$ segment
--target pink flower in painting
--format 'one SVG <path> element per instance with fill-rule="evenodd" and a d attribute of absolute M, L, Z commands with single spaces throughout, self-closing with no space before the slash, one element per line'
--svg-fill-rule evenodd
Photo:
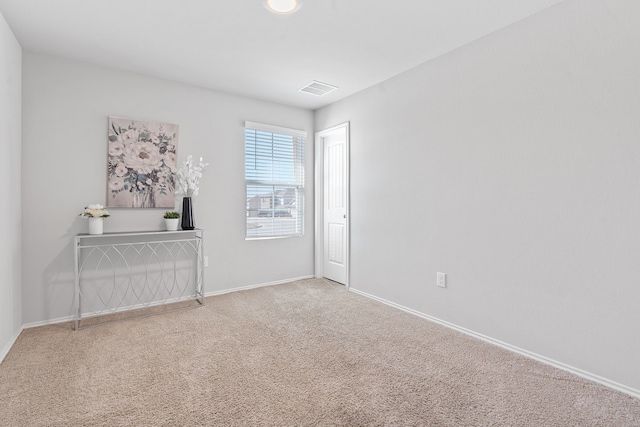
<path fill-rule="evenodd" d="M 166 152 L 163 159 L 165 164 L 169 168 L 172 173 L 175 173 L 177 169 L 177 157 L 175 153 L 173 152 L 167 151 L 169 152 Z"/>
<path fill-rule="evenodd" d="M 126 166 L 127 167 L 137 171 L 138 173 L 147 174 L 162 166 L 162 157 L 157 146 L 149 142 L 139 141 L 125 146 L 123 159 Z"/>
<path fill-rule="evenodd" d="M 115 169 L 115 174 L 117 177 L 121 177 L 125 176 L 128 172 L 128 170 L 126 166 L 122 163 L 118 163 L 118 164 Z"/>
<path fill-rule="evenodd" d="M 149 132 L 149 138 L 152 143 L 157 145 L 160 142 L 158 134 L 155 132 Z"/>
<path fill-rule="evenodd" d="M 110 179 L 108 184 L 111 191 L 118 191 L 124 187 L 124 181 L 123 179 L 119 177 L 115 177 Z"/>
<path fill-rule="evenodd" d="M 109 142 L 109 154 L 110 156 L 114 156 L 116 157 L 122 155 L 124 150 L 124 144 L 118 140 L 114 141 Z"/>
<path fill-rule="evenodd" d="M 139 131 L 135 129 L 130 129 L 118 135 L 118 138 L 125 146 L 134 142 L 138 141 L 139 137 Z"/>

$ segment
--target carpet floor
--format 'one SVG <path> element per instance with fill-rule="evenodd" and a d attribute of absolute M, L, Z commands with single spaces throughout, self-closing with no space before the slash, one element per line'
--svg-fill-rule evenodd
<path fill-rule="evenodd" d="M 640 426 L 640 400 L 521 356 L 345 290 L 342 286 L 323 280 L 311 279 L 206 298 L 204 307 L 111 323 L 74 331 L 68 323 L 24 330 L 0 367 L 0 426 L 475 426 Z"/>

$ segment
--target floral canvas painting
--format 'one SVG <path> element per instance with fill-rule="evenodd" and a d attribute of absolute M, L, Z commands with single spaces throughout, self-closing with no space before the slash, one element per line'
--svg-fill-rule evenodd
<path fill-rule="evenodd" d="M 151 122 L 109 116 L 108 125 L 108 207 L 159 208 L 175 208 L 175 198 L 177 159 L 178 125 L 165 123 Z"/>

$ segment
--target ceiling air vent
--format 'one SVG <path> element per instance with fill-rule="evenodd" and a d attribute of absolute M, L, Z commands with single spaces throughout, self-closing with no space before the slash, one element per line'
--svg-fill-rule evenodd
<path fill-rule="evenodd" d="M 334 86 L 324 83 L 316 81 L 312 81 L 300 89 L 298 91 L 309 93 L 318 96 L 323 96 L 330 92 L 335 91 L 338 87 Z"/>

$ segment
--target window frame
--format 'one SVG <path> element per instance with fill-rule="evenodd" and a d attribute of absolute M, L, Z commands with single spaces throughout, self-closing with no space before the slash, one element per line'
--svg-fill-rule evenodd
<path fill-rule="evenodd" d="M 245 185 L 245 240 L 275 239 L 293 237 L 302 237 L 305 233 L 305 202 L 306 198 L 305 171 L 306 144 L 307 132 L 300 130 L 254 122 L 246 121 L 244 137 Z M 272 179 L 256 178 L 264 171 L 254 170 L 254 177 L 250 177 L 248 166 L 250 160 L 248 147 L 249 143 L 249 132 L 254 132 L 253 137 L 254 148 L 252 160 L 258 163 L 258 133 L 262 134 L 262 143 L 264 148 L 265 134 L 271 134 L 271 156 L 263 155 L 259 157 L 262 162 L 271 161 L 270 173 Z M 288 156 L 281 157 L 275 154 L 275 148 L 282 148 L 282 143 L 278 144 L 277 140 L 283 137 L 292 137 L 291 171 L 292 180 L 278 180 L 273 176 L 284 172 L 274 163 L 288 161 Z M 278 209 L 276 205 L 277 191 L 284 191 L 289 198 L 293 197 L 295 208 L 287 210 L 289 214 L 295 214 L 291 220 L 295 230 L 291 232 L 282 232 L 283 228 L 279 228 L 277 222 L 282 222 L 286 220 L 287 209 Z M 257 213 L 255 217 L 250 216 L 250 212 L 256 210 L 252 205 L 251 199 L 264 197 L 270 194 L 270 200 L 267 208 L 260 208 L 261 211 L 270 211 L 271 215 L 263 217 Z M 259 234 L 249 228 L 250 218 L 264 218 L 262 223 L 271 221 L 269 233 Z M 271 188 L 270 192 L 260 193 L 256 190 L 261 187 L 267 190 Z M 285 196 L 280 196 L 282 204 Z M 290 188 L 294 194 L 290 194 Z M 287 206 L 283 204 L 277 206 Z"/>

